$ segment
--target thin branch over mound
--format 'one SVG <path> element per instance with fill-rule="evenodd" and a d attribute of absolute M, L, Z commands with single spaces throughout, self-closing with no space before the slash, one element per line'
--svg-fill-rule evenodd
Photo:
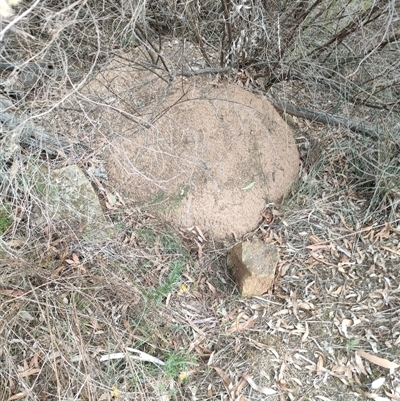
<path fill-rule="evenodd" d="M 179 75 L 188 77 L 206 74 L 210 74 L 227 73 L 231 71 L 233 69 L 230 67 L 222 67 L 220 68 L 214 68 L 194 69 L 188 69 L 181 71 L 177 71 L 175 75 Z"/>
<path fill-rule="evenodd" d="M 317 112 L 313 111 L 294 105 L 290 103 L 284 103 L 280 101 L 270 98 L 270 100 L 278 111 L 292 115 L 298 117 L 307 119 L 315 122 L 319 122 L 330 125 L 345 127 L 354 132 L 369 136 L 373 138 L 377 138 L 383 134 L 379 130 L 368 127 L 365 127 L 362 123 L 358 123 L 343 117 L 334 116 L 330 114 L 321 111 Z"/>

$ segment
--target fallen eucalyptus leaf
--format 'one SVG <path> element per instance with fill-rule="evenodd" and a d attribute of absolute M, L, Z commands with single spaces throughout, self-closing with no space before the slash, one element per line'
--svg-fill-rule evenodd
<path fill-rule="evenodd" d="M 245 191 L 251 189 L 253 186 L 254 188 L 255 182 L 252 182 L 246 186 L 240 189 L 243 191 Z"/>
<path fill-rule="evenodd" d="M 378 357 L 374 355 L 368 353 L 362 350 L 357 350 L 356 353 L 363 358 L 376 365 L 389 369 L 394 369 L 399 367 L 400 365 L 397 364 L 386 359 Z"/>

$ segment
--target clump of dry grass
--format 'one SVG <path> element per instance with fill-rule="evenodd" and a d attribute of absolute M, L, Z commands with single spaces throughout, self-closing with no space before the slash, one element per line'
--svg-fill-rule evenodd
<path fill-rule="evenodd" d="M 192 262 L 178 236 L 165 227 L 136 223 L 135 238 L 129 234 L 129 222 L 125 221 L 125 227 L 120 239 L 122 244 L 110 244 L 105 248 L 87 247 L 67 239 L 51 243 L 45 258 L 35 255 L 33 249 L 30 263 L 9 261 L 1 267 L 2 287 L 0 291 L 2 317 L 0 335 L 4 340 L 0 353 L 3 367 L 1 377 L 2 399 L 15 399 L 27 397 L 31 399 L 110 399 L 113 391 L 131 399 L 158 399 L 164 393 L 171 394 L 177 390 L 179 375 L 197 365 L 195 357 L 190 355 L 187 349 L 187 325 L 170 314 L 165 306 L 165 298 L 177 293 L 185 281 Z M 181 264 L 180 271 L 175 270 L 177 263 Z M 132 349 L 143 352 L 139 356 Z M 121 353 L 115 360 L 112 355 Z"/>

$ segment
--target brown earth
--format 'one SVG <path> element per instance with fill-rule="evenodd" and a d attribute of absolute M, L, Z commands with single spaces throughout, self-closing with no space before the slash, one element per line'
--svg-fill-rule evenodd
<path fill-rule="evenodd" d="M 233 235 L 239 237 L 256 228 L 266 203 L 279 201 L 297 175 L 299 168 L 299 158 L 292 132 L 268 101 L 260 95 L 254 94 L 233 84 L 211 82 L 210 78 L 188 78 L 178 77 L 172 82 L 167 82 L 146 70 L 129 69 L 124 61 L 120 67 L 117 60 L 88 86 L 87 92 L 92 100 L 98 96 L 99 101 L 108 105 L 97 117 L 100 121 L 101 133 L 109 142 L 106 160 L 108 179 L 117 191 L 162 216 L 175 225 L 185 227 L 196 226 L 220 239 Z"/>

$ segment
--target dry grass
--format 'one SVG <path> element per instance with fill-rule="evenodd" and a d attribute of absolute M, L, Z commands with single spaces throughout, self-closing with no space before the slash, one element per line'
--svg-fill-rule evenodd
<path fill-rule="evenodd" d="M 396 371 L 368 362 L 356 353 L 361 350 L 398 363 L 400 335 L 397 268 L 400 256 L 398 210 L 391 208 L 371 209 L 370 189 L 360 184 L 360 168 L 353 168 L 359 161 L 353 156 L 357 138 L 344 132 L 333 132 L 325 140 L 325 146 L 313 165 L 303 171 L 299 181 L 278 214 L 271 206 L 265 215 L 267 219 L 254 234 L 279 246 L 281 257 L 280 274 L 272 294 L 250 299 L 240 299 L 225 264 L 226 248 L 209 241 L 201 243 L 195 233 L 178 232 L 147 215 L 121 208 L 111 212 L 118 238 L 106 244 L 82 243 L 70 237 L 37 240 L 35 249 L 25 248 L 26 257 L 3 261 L 1 271 L 1 383 L 2 399 L 56 400 L 127 400 L 212 399 L 263 400 L 273 389 L 277 394 L 267 396 L 270 400 L 355 399 L 384 396 L 396 399 L 400 380 Z M 380 378 L 387 379 L 381 388 L 371 390 L 371 383 Z M 139 355 L 129 348 L 143 352 L 142 356 L 158 358 L 152 361 L 133 359 Z M 117 359 L 100 360 L 115 353 Z"/>
<path fill-rule="evenodd" d="M 30 190 L 22 185 L 26 166 L 39 161 L 50 167 L 67 163 L 63 156 L 52 158 L 26 147 L 11 149 L 12 159 L 0 160 L 1 186 L 0 249 L 0 400 L 70 401 L 107 400 L 321 400 L 400 399 L 400 376 L 388 362 L 400 362 L 399 292 L 398 271 L 400 252 L 400 182 L 398 116 L 398 52 L 395 2 L 377 2 L 380 17 L 348 36 L 336 49 L 328 45 L 318 50 L 316 38 L 327 43 L 354 18 L 356 22 L 362 10 L 337 20 L 343 11 L 340 5 L 301 13 L 308 2 L 296 2 L 282 14 L 284 24 L 280 26 L 279 9 L 272 7 L 263 26 L 256 22 L 263 12 L 262 1 L 251 1 L 257 7 L 253 21 L 247 15 L 253 9 L 244 7 L 227 19 L 221 7 L 228 2 L 209 1 L 198 7 L 172 3 L 145 11 L 145 2 L 101 3 L 45 2 L 20 23 L 7 39 L 2 62 L 41 61 L 55 65 L 58 72 L 30 91 L 18 86 L 18 73 L 1 77 L 13 97 L 13 111 L 30 120 L 46 117 L 80 91 L 84 84 L 113 57 L 115 49 L 123 50 L 145 43 L 154 69 L 163 68 L 160 45 L 164 32 L 176 38 L 197 40 L 201 52 L 212 47 L 225 65 L 231 53 L 236 74 L 247 86 L 272 87 L 270 95 L 308 107 L 359 118 L 379 127 L 384 135 L 371 139 L 293 119 L 304 164 L 301 176 L 280 208 L 273 206 L 266 210 L 264 223 L 252 234 L 280 247 L 281 264 L 273 293 L 250 299 L 240 299 L 224 260 L 229 244 L 215 244 L 211 237 L 202 242 L 198 233 L 179 232 L 139 210 L 119 204 L 109 212 L 116 236 L 107 242 L 84 242 L 72 231 L 52 233 L 51 226 L 32 227 L 31 216 L 37 206 Z M 68 154 L 68 162 L 84 164 L 95 159 L 100 144 L 93 143 L 98 108 L 77 109 L 68 104 L 68 120 L 52 120 L 48 123 L 68 140 L 93 145 L 93 154 Z M 281 51 L 277 46 L 278 38 L 269 38 L 268 47 L 258 36 L 261 31 L 277 33 L 286 26 L 290 27 Z M 240 41 L 241 27 L 249 22 L 254 41 Z M 291 39 L 292 28 L 298 28 L 294 15 L 304 15 L 298 30 L 305 34 Z M 303 48 L 313 44 L 316 58 L 309 59 Z M 383 358 L 372 362 L 363 357 L 363 351 Z M 75 116 L 84 114 L 86 122 L 77 128 Z M 109 188 L 97 188 L 104 199 Z M 232 38 L 227 37 L 230 23 L 234 29 Z M 381 377 L 386 380 L 380 388 L 376 383 Z M 161 11 L 168 17 L 162 26 Z M 320 15 L 315 25 L 308 22 Z M 265 57 L 260 66 L 254 60 Z"/>

